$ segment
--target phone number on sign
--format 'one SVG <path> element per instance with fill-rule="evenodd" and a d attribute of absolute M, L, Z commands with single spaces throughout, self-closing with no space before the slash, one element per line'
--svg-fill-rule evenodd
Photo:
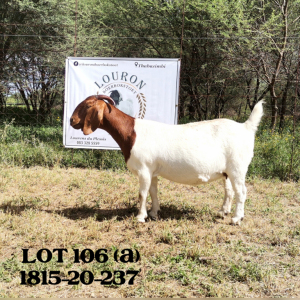
<path fill-rule="evenodd" d="M 100 145 L 100 142 L 96 142 L 84 141 L 85 142 L 81 141 L 77 141 L 77 144 L 80 145 Z"/>

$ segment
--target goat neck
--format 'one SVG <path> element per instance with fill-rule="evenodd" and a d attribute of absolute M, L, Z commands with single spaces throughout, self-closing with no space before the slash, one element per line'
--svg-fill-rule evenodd
<path fill-rule="evenodd" d="M 102 121 L 101 128 L 108 132 L 114 139 L 120 147 L 123 153 L 126 163 L 131 155 L 130 154 L 132 148 L 135 142 L 136 134 L 134 129 L 135 119 L 132 117 L 124 113 L 118 109 L 111 105 L 107 104 L 104 109 L 103 117 Z"/>

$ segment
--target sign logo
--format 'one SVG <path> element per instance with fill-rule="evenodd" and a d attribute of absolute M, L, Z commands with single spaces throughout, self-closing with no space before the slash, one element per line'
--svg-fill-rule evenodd
<path fill-rule="evenodd" d="M 142 80 L 136 75 L 123 71 L 124 72 L 112 72 L 112 73 L 103 75 L 98 82 L 94 82 L 99 89 L 97 94 L 103 94 L 108 95 L 116 102 L 116 107 L 125 113 L 133 117 L 143 119 L 145 116 L 147 108 L 146 101 L 147 103 L 145 94 L 141 91 L 147 83 L 143 80 Z"/>
<path fill-rule="evenodd" d="M 74 66 L 78 66 L 78 61 L 75 61 L 74 64 Z"/>

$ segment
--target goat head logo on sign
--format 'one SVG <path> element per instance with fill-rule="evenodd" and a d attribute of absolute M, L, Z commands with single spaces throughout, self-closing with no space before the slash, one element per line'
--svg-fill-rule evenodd
<path fill-rule="evenodd" d="M 122 72 L 119 80 L 118 72 L 112 72 L 112 76 L 104 75 L 102 78 L 103 83 L 100 86 L 96 81 L 95 83 L 100 89 L 100 93 L 108 95 L 114 100 L 118 109 L 131 116 L 137 118 L 143 119 L 146 113 L 147 103 L 145 94 L 139 91 L 147 84 L 142 80 L 138 80 L 136 75 L 129 76 L 127 72 Z M 110 81 L 114 81 L 113 83 Z"/>

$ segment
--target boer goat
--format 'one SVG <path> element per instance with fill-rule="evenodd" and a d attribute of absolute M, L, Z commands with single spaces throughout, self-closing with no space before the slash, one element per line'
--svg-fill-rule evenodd
<path fill-rule="evenodd" d="M 239 123 L 226 119 L 220 119 L 199 122 L 182 125 L 169 125 L 148 120 L 136 119 L 127 115 L 116 108 L 113 99 L 104 95 L 96 95 L 89 97 L 79 104 L 73 113 L 70 123 L 73 128 L 82 130 L 85 135 L 91 134 L 98 128 L 104 129 L 111 135 L 121 148 L 128 168 L 138 177 L 140 185 L 139 193 L 140 207 L 137 219 L 143 223 L 147 217 L 146 200 L 149 190 L 152 201 L 152 208 L 149 213 L 150 217 L 156 219 L 159 206 L 157 195 L 157 175 L 175 182 L 192 185 L 206 183 L 223 178 L 225 187 L 225 198 L 221 209 L 218 213 L 219 218 L 231 212 L 232 199 L 236 194 L 236 208 L 231 224 L 239 224 L 244 216 L 244 205 L 246 198 L 245 176 L 253 155 L 255 134 L 263 113 L 262 101 L 258 102 L 254 108 L 248 120 L 244 123 Z"/>

